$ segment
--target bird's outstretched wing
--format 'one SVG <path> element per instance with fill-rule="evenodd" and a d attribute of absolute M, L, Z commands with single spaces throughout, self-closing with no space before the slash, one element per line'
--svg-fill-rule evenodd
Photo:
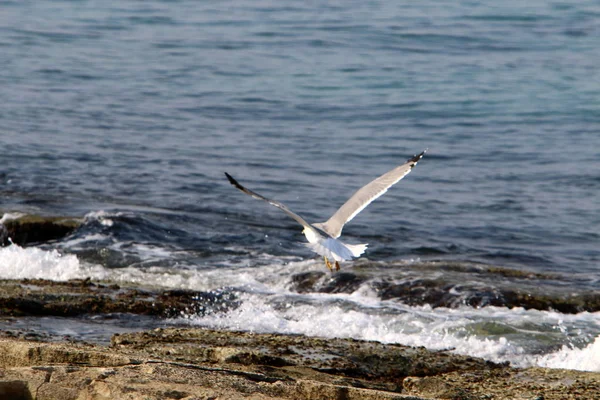
<path fill-rule="evenodd" d="M 248 189 L 243 186 L 236 180 L 232 176 L 225 172 L 225 174 L 231 184 L 238 189 L 243 192 L 257 199 L 265 201 L 274 206 L 280 209 L 290 216 L 304 227 L 313 230 L 314 228 L 309 224 L 301 217 L 289 209 L 281 203 L 267 198 L 255 192 Z"/>
<path fill-rule="evenodd" d="M 382 195 L 393 185 L 406 176 L 423 156 L 427 150 L 411 158 L 405 163 L 395 168 L 379 177 L 357 191 L 333 214 L 329 220 L 323 223 L 316 223 L 312 225 L 322 230 L 334 238 L 339 237 L 345 224 L 351 220 L 373 201 Z"/>

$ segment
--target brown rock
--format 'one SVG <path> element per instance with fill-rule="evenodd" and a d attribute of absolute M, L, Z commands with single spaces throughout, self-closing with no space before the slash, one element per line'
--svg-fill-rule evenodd
<path fill-rule="evenodd" d="M 4 222 L 4 229 L 0 230 L 5 232 L 0 235 L 2 239 L 1 245 L 5 245 L 9 244 L 9 238 L 14 244 L 23 245 L 37 243 L 42 243 L 60 239 L 70 234 L 82 224 L 82 219 L 76 218 L 29 215 L 25 215 L 14 219 L 10 219 Z"/>
<path fill-rule="evenodd" d="M 0 339 L 0 398 L 24 400 L 185 399 L 355 399 L 359 400 L 390 399 L 418 400 L 425 399 L 483 400 L 524 399 L 600 399 L 600 374 L 539 368 L 519 369 L 443 352 L 430 352 L 424 349 L 345 339 L 326 339 L 289 335 L 258 334 L 200 329 L 171 328 L 114 336 L 110 348 L 90 344 L 29 342 L 16 339 Z"/>

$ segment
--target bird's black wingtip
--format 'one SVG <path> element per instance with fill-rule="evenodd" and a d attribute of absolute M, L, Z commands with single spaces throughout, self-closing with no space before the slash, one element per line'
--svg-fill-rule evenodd
<path fill-rule="evenodd" d="M 224 172 L 224 173 L 231 184 L 235 187 L 241 190 L 243 190 L 244 189 L 241 184 L 238 183 L 231 175 L 226 172 Z"/>
<path fill-rule="evenodd" d="M 417 163 L 424 155 L 428 150 L 428 149 L 423 150 L 420 154 L 416 155 L 408 160 L 407 161 L 407 162 L 411 163 L 411 168 L 415 166 Z"/>
<path fill-rule="evenodd" d="M 224 173 L 231 184 L 236 185 L 237 183 L 237 182 L 231 175 L 226 172 L 224 172 Z"/>

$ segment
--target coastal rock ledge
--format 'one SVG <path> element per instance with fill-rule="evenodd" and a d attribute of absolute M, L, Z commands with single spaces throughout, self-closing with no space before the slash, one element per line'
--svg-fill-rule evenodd
<path fill-rule="evenodd" d="M 433 352 L 418 348 L 347 339 L 327 339 L 290 335 L 260 334 L 202 329 L 170 328 L 113 336 L 110 346 L 70 342 L 40 342 L 8 337 L 0 338 L 0 399 L 29 400 L 200 399 L 419 399 L 528 399 L 533 400 L 600 399 L 600 374 L 575 371 L 537 368 L 517 369 L 443 351 Z"/>

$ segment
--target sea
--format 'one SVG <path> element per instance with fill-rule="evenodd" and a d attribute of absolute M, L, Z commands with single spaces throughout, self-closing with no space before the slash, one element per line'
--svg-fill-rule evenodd
<path fill-rule="evenodd" d="M 600 5 L 596 0 L 465 1 L 308 1 L 80 0 L 32 1 L 2 0 L 0 4 L 0 210 L 4 220 L 24 213 L 83 218 L 83 226 L 63 240 L 30 246 L 8 245 L 0 249 L 0 278 L 93 279 L 147 287 L 226 292 L 235 298 L 236 306 L 205 314 L 183 313 L 178 317 L 149 320 L 123 316 L 97 321 L 92 318 L 33 318 L 1 320 L 0 329 L 28 328 L 106 344 L 113 333 L 157 327 L 186 326 L 372 340 L 455 352 L 521 367 L 535 366 L 600 371 L 600 312 L 593 310 L 570 313 L 486 301 L 486 293 L 511 289 L 567 297 L 600 291 Z M 310 222 L 323 222 L 361 186 L 427 148 L 427 153 L 413 171 L 344 227 L 342 241 L 370 244 L 362 258 L 342 263 L 340 272 L 329 273 L 320 257 L 306 248 L 301 226 L 279 210 L 239 192 L 226 181 L 225 171 L 256 192 L 281 202 Z M 396 288 L 437 285 L 444 296 L 455 295 L 455 302 L 441 305 L 435 295 L 394 297 Z M 308 286 L 297 283 L 310 278 L 317 282 Z"/>

